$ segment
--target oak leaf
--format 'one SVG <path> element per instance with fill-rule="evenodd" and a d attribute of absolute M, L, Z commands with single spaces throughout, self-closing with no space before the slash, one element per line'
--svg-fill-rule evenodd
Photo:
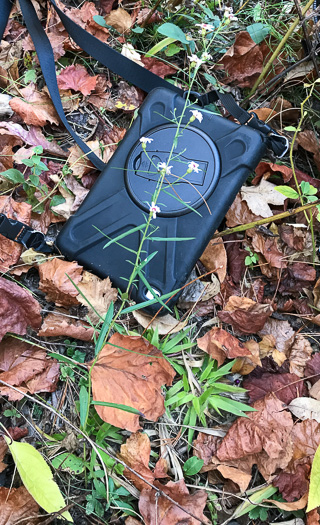
<path fill-rule="evenodd" d="M 12 197 L 0 196 L 0 213 L 6 214 L 8 218 L 20 221 L 29 225 L 30 223 L 32 206 L 26 203 L 14 201 Z M 6 238 L 1 235 L 0 238 L 0 272 L 8 272 L 9 267 L 17 263 L 22 252 L 22 246 L 15 242 Z"/>
<path fill-rule="evenodd" d="M 85 67 L 80 64 L 74 64 L 76 65 L 67 66 L 60 74 L 57 78 L 57 81 L 59 89 L 67 90 L 70 89 L 81 92 L 85 96 L 90 94 L 95 89 L 97 81 L 97 76 L 90 76 Z"/>
<path fill-rule="evenodd" d="M 89 309 L 88 315 L 92 322 L 95 323 L 99 322 L 104 317 L 108 310 L 111 303 L 117 300 L 117 290 L 113 288 L 109 277 L 103 280 L 96 276 L 86 271 L 83 274 L 82 279 L 78 286 L 83 295 L 79 294 L 77 300 Z"/>
<path fill-rule="evenodd" d="M 142 490 L 139 501 L 139 510 L 144 519 L 146 525 L 199 525 L 199 520 L 207 524 L 210 523 L 203 513 L 207 498 L 207 493 L 203 490 L 198 490 L 192 494 L 190 494 L 183 479 L 177 482 L 173 482 L 163 485 L 156 481 L 154 485 L 170 497 L 186 510 L 190 512 L 199 519 L 194 518 L 179 508 L 163 496 L 158 494 L 154 489 L 150 490 Z"/>
<path fill-rule="evenodd" d="M 223 240 L 222 238 L 218 238 L 210 241 L 207 246 L 205 250 L 200 258 L 200 260 L 205 267 L 207 271 L 214 271 L 217 275 L 219 279 L 220 283 L 222 283 L 226 277 L 227 265 L 227 255 Z"/>
<path fill-rule="evenodd" d="M 1 510 L 0 521 L 0 525 L 15 525 L 21 521 L 28 525 L 39 523 L 41 522 L 37 518 L 39 509 L 38 505 L 23 485 L 17 489 L 13 488 L 0 487 L 0 506 Z M 27 516 L 29 521 L 25 521 Z"/>
<path fill-rule="evenodd" d="M 92 370 L 92 391 L 94 401 L 103 401 L 121 404 L 138 409 L 148 419 L 155 421 L 164 413 L 164 399 L 161 393 L 161 386 L 165 384 L 171 385 L 176 372 L 163 357 L 159 350 L 141 337 L 135 336 L 125 336 L 115 333 L 100 353 L 97 361 Z M 96 410 L 103 420 L 115 426 L 135 432 L 140 428 L 138 415 L 132 414 L 118 409 L 97 405 Z"/>
<path fill-rule="evenodd" d="M 139 432 L 136 432 L 128 438 L 125 444 L 121 445 L 120 452 L 117 456 L 150 483 L 153 483 L 155 477 L 148 465 L 150 460 L 151 446 L 149 438 L 147 434 Z M 125 477 L 131 480 L 138 490 L 146 489 L 150 491 L 151 487 L 129 470 L 125 468 L 124 473 Z"/>
<path fill-rule="evenodd" d="M 38 329 L 40 327 L 42 320 L 40 313 L 41 309 L 40 305 L 36 299 L 26 290 L 13 282 L 0 277 L 0 341 L 8 331 L 21 335 L 26 335 L 27 327 L 29 326 L 34 329 Z"/>
<path fill-rule="evenodd" d="M 250 299 L 245 297 L 231 296 L 228 301 L 224 309 L 218 313 L 218 317 L 224 322 L 232 325 L 234 329 L 238 331 L 241 334 L 248 334 L 255 333 L 262 329 L 266 322 L 273 312 L 273 308 L 267 304 L 260 304 Z"/>
<path fill-rule="evenodd" d="M 58 312 L 54 312 L 47 315 L 38 333 L 39 336 L 50 337 L 54 337 L 65 336 L 84 341 L 92 341 L 94 333 L 94 329 L 86 322 L 74 319 L 65 314 L 64 315 Z"/>
<path fill-rule="evenodd" d="M 43 127 L 48 123 L 59 125 L 60 121 L 55 109 L 50 98 L 46 93 L 42 93 L 38 91 L 35 85 L 31 83 L 27 87 L 20 89 L 21 98 L 15 97 L 10 100 L 10 106 L 22 119 L 26 124 Z"/>
<path fill-rule="evenodd" d="M 269 217 L 273 215 L 273 213 L 269 205 L 270 204 L 277 206 L 282 206 L 287 198 L 275 189 L 276 185 L 271 183 L 263 178 L 258 186 L 242 186 L 240 191 L 242 199 L 245 200 L 249 208 L 254 214 L 259 215 L 265 218 Z"/>
<path fill-rule="evenodd" d="M 70 279 L 77 285 L 78 285 L 82 277 L 83 268 L 75 262 L 70 262 L 64 261 L 58 258 L 54 258 L 38 266 L 39 270 L 40 280 L 39 289 L 46 293 L 46 299 L 51 302 L 55 302 L 57 306 L 69 306 L 79 304 L 77 297 L 79 293 L 70 280 Z"/>
<path fill-rule="evenodd" d="M 224 362 L 226 358 L 232 359 L 241 356 L 250 356 L 250 351 L 245 346 L 244 344 L 231 334 L 221 328 L 214 327 L 202 337 L 196 340 L 199 348 L 209 354 L 212 358 L 217 360 L 218 366 L 221 366 Z"/>

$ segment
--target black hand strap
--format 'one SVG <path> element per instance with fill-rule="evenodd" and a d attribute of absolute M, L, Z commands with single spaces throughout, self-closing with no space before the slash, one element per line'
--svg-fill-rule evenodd
<path fill-rule="evenodd" d="M 44 234 L 21 222 L 20 221 L 8 218 L 5 214 L 0 213 L 0 234 L 9 239 L 23 245 L 26 249 L 32 248 L 37 251 L 44 253 L 50 253 L 52 250 L 51 246 L 47 245 Z"/>

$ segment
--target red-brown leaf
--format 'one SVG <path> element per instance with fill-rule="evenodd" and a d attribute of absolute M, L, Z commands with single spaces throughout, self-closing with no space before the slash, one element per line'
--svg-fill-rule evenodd
<path fill-rule="evenodd" d="M 223 364 L 226 358 L 232 359 L 236 357 L 251 355 L 249 350 L 238 339 L 228 332 L 222 329 L 223 328 L 214 327 L 201 338 L 197 339 L 197 343 L 199 348 L 209 354 L 212 358 L 217 360 L 219 367 Z"/>
<path fill-rule="evenodd" d="M 0 213 L 4 213 L 9 218 L 17 220 L 27 224 L 30 224 L 32 206 L 23 202 L 18 203 L 10 197 L 0 196 Z M 15 242 L 0 236 L 0 271 L 4 272 L 8 271 L 9 267 L 17 263 L 22 252 L 22 246 Z M 1 140 L 0 142 L 0 149 L 1 147 Z"/>
<path fill-rule="evenodd" d="M 269 305 L 265 304 L 260 304 L 250 299 L 245 297 L 231 296 L 228 301 L 223 311 L 218 312 L 218 317 L 224 322 L 232 325 L 234 329 L 238 331 L 241 334 L 248 334 L 255 333 L 262 329 L 266 322 L 273 312 L 273 308 Z"/>
<path fill-rule="evenodd" d="M 91 341 L 93 338 L 94 330 L 88 323 L 68 317 L 67 315 L 62 315 L 58 313 L 49 313 L 45 319 L 38 333 L 39 336 L 50 337 L 66 336 L 85 341 Z"/>
<path fill-rule="evenodd" d="M 67 66 L 60 74 L 57 78 L 58 85 L 59 89 L 65 90 L 70 89 L 81 92 L 85 96 L 90 94 L 95 89 L 97 81 L 98 76 L 90 76 L 87 71 L 85 67 L 79 64 Z"/>
<path fill-rule="evenodd" d="M 27 516 L 29 523 L 36 524 L 40 522 L 37 518 L 39 509 L 38 505 L 29 493 L 25 487 L 22 486 L 17 489 L 13 488 L 0 487 L 0 506 L 1 510 L 0 519 L 0 525 L 17 525 L 17 523 L 25 522 Z"/>
<path fill-rule="evenodd" d="M 273 374 L 265 372 L 258 378 L 255 377 L 246 379 L 243 383 L 243 387 L 249 390 L 250 402 L 253 402 L 264 397 L 266 395 L 273 392 L 282 402 L 288 405 L 295 398 L 307 395 L 307 391 L 303 381 L 299 381 L 299 377 L 297 375 L 289 373 L 285 374 Z"/>
<path fill-rule="evenodd" d="M 44 263 L 39 266 L 40 282 L 39 288 L 46 293 L 46 299 L 49 301 L 55 302 L 57 306 L 69 306 L 79 304 L 76 298 L 79 292 L 72 283 L 70 278 L 77 286 L 81 279 L 83 268 L 75 262 L 70 262 L 64 261 L 58 258 L 55 258 Z"/>

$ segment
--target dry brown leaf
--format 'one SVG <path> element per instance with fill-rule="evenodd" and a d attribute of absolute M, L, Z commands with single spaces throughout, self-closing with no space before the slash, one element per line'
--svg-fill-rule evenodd
<path fill-rule="evenodd" d="M 40 128 L 31 125 L 29 130 L 25 129 L 20 125 L 11 121 L 7 122 L 0 122 L 0 134 L 9 136 L 13 135 L 17 139 L 21 139 L 21 145 L 22 141 L 29 146 L 36 146 L 41 145 L 46 152 L 63 157 L 67 157 L 68 153 L 61 148 L 55 140 L 47 140 L 43 134 Z M 14 156 L 14 159 L 17 163 L 17 151 Z M 0 162 L 3 161 L 0 157 Z M 3 152 L 3 146 L 2 149 Z"/>
<path fill-rule="evenodd" d="M 253 251 L 258 253 L 263 256 L 263 261 L 262 263 L 265 267 L 266 262 L 273 268 L 278 268 L 282 269 L 287 267 L 287 261 L 284 254 L 281 249 L 280 243 L 277 237 L 270 237 L 259 232 L 253 229 L 248 231 L 248 234 L 251 238 L 252 247 Z"/>
<path fill-rule="evenodd" d="M 28 391 L 33 394 L 37 392 L 52 392 L 56 390 L 56 386 L 59 378 L 59 365 L 55 359 L 48 359 L 45 351 L 35 346 L 11 337 L 6 337 L 0 344 L 0 379 L 5 382 L 20 389 L 25 392 Z M 7 396 L 12 401 L 22 399 L 23 395 L 1 384 L 0 389 L 0 393 Z"/>
<path fill-rule="evenodd" d="M 245 200 L 249 208 L 254 214 L 259 215 L 265 218 L 269 217 L 273 215 L 273 213 L 269 205 L 270 204 L 277 206 L 282 206 L 287 198 L 275 189 L 276 185 L 271 183 L 263 178 L 258 186 L 242 186 L 240 192 L 242 199 Z"/>
<path fill-rule="evenodd" d="M 306 514 L 307 518 L 306 525 L 319 525 L 320 521 L 320 517 L 318 511 L 319 508 L 317 508 L 311 511 Z"/>
<path fill-rule="evenodd" d="M 153 483 L 155 476 L 148 467 L 151 450 L 151 446 L 149 438 L 147 434 L 139 432 L 136 432 L 128 438 L 125 444 L 121 445 L 120 452 L 117 456 L 150 483 Z M 140 490 L 145 489 L 149 490 L 152 488 L 142 480 L 136 476 L 129 470 L 125 468 L 124 473 L 127 479 L 131 480 L 137 489 Z"/>
<path fill-rule="evenodd" d="M 38 333 L 39 336 L 50 337 L 54 337 L 65 336 L 84 341 L 92 341 L 94 333 L 94 329 L 87 323 L 83 321 L 73 319 L 66 315 L 62 315 L 58 311 L 47 315 Z"/>
<path fill-rule="evenodd" d="M 83 65 L 79 64 L 68 66 L 64 69 L 62 71 L 57 78 L 57 81 L 59 89 L 66 90 L 70 89 L 81 92 L 85 96 L 90 94 L 96 87 L 97 80 L 98 76 L 90 76 L 86 69 Z"/>
<path fill-rule="evenodd" d="M 160 484 L 159 482 L 155 481 L 154 485 L 178 503 L 182 507 L 193 514 L 200 519 L 196 519 L 180 509 L 170 501 L 163 496 L 158 494 L 154 489 L 150 490 L 142 490 L 139 501 L 139 510 L 144 519 L 146 525 L 199 525 L 199 520 L 209 525 L 209 521 L 203 513 L 207 498 L 207 493 L 203 490 L 198 490 L 192 494 L 190 494 L 183 479 L 175 483 L 171 482 L 165 485 Z"/>
<path fill-rule="evenodd" d="M 96 169 L 90 161 L 86 157 L 81 150 L 78 145 L 74 145 L 69 149 L 70 154 L 68 158 L 68 163 L 72 170 L 74 177 L 81 178 L 86 174 L 91 171 Z M 97 140 L 85 142 L 90 149 L 90 151 L 94 152 L 99 158 L 105 162 L 108 162 L 116 148 L 109 146 L 105 147 Z M 103 146 L 103 155 L 101 152 L 101 146 Z"/>
<path fill-rule="evenodd" d="M 161 457 L 157 462 L 154 469 L 154 476 L 156 479 L 169 477 L 168 476 L 168 473 L 167 475 L 168 469 L 168 464 L 166 459 Z"/>
<path fill-rule="evenodd" d="M 218 470 L 223 477 L 232 481 L 238 485 L 241 493 L 245 492 L 249 485 L 252 477 L 251 473 L 244 472 L 239 469 L 232 466 L 225 465 L 219 464 L 221 465 L 216 466 L 216 470 Z"/>
<path fill-rule="evenodd" d="M 12 281 L 9 281 L 0 276 L 0 341 L 8 331 L 20 335 L 26 335 L 27 327 L 29 326 L 34 329 L 38 329 L 41 325 L 42 319 L 40 314 L 41 310 L 40 304 L 38 302 L 29 292 Z"/>
<path fill-rule="evenodd" d="M 69 306 L 79 304 L 77 297 L 79 293 L 70 280 L 71 279 L 77 286 L 82 278 L 82 270 L 84 269 L 75 262 L 70 262 L 64 261 L 58 258 L 54 258 L 38 266 L 39 270 L 40 280 L 39 289 L 46 293 L 46 299 L 51 302 L 53 302 L 58 306 Z"/>
<path fill-rule="evenodd" d="M 295 333 L 288 321 L 281 321 L 277 319 L 268 319 L 264 325 L 264 326 L 259 332 L 258 334 L 261 338 L 265 335 L 270 335 L 274 337 L 276 347 L 278 351 L 283 353 L 287 358 L 289 355 L 289 351 L 294 341 Z M 265 357 L 266 353 L 262 356 Z"/>
<path fill-rule="evenodd" d="M 142 525 L 142 522 L 136 519 L 131 516 L 129 516 L 125 521 L 125 525 Z M 112 0 L 113 3 L 114 0 Z M 103 1 L 105 0 L 101 0 Z"/>
<path fill-rule="evenodd" d="M 212 358 L 217 360 L 218 366 L 221 366 L 224 362 L 226 358 L 232 359 L 236 357 L 250 355 L 250 351 L 246 348 L 244 344 L 231 334 L 221 328 L 214 327 L 202 337 L 196 340 L 199 348 L 209 354 Z"/>
<path fill-rule="evenodd" d="M 217 275 L 219 279 L 220 283 L 222 283 L 226 277 L 227 265 L 227 256 L 223 240 L 222 238 L 217 238 L 209 242 L 205 250 L 200 258 L 200 260 L 205 267 L 207 271 L 214 271 Z"/>
<path fill-rule="evenodd" d="M 117 97 L 115 100 L 108 100 L 106 106 L 109 111 L 115 111 L 120 110 L 131 113 L 141 105 L 144 99 L 144 93 L 140 89 L 130 85 L 123 81 L 119 81 L 119 87 Z"/>
<path fill-rule="evenodd" d="M 224 322 L 232 325 L 234 329 L 238 331 L 241 334 L 248 334 L 255 333 L 262 329 L 268 319 L 273 312 L 272 306 L 265 304 L 260 304 L 250 299 L 245 297 L 231 296 L 228 301 L 224 309 L 220 312 L 218 312 L 218 317 Z"/>
<path fill-rule="evenodd" d="M 76 299 L 82 304 L 87 307 L 89 311 L 88 315 L 92 322 L 95 323 L 99 322 L 104 317 L 108 310 L 111 303 L 117 300 L 117 289 L 112 288 L 112 284 L 109 278 L 103 279 L 103 280 L 96 276 L 86 271 L 83 274 L 82 279 L 78 286 L 83 295 L 79 294 Z"/>
<path fill-rule="evenodd" d="M 138 311 L 133 311 L 133 315 L 137 322 L 144 328 L 148 327 L 153 329 L 157 328 L 159 335 L 163 335 L 176 333 L 183 329 L 188 324 L 188 320 L 183 321 L 179 321 L 169 314 L 167 314 L 161 317 L 157 317 L 152 321 L 153 317 L 140 310 L 136 310 Z"/>
<path fill-rule="evenodd" d="M 117 333 L 110 338 L 108 343 L 104 346 L 92 371 L 92 384 L 93 400 L 98 401 L 104 401 L 127 405 L 137 409 L 148 419 L 155 421 L 164 413 L 164 399 L 161 393 L 161 386 L 165 384 L 170 385 L 176 373 L 171 366 L 162 356 L 161 352 L 143 338 L 135 336 L 123 336 Z M 96 406 L 96 410 L 102 419 L 111 424 L 135 432 L 140 428 L 139 421 L 139 416 L 121 410 L 103 406 Z"/>
<path fill-rule="evenodd" d="M 266 107 L 262 107 L 264 108 L 257 108 L 251 111 L 248 112 L 251 113 L 255 113 L 259 119 L 265 122 L 269 122 L 274 117 L 278 114 L 277 113 L 274 109 Z M 268 124 L 271 125 L 273 124 Z"/>
<path fill-rule="evenodd" d="M 55 206 L 52 206 L 52 211 L 62 216 L 67 219 L 77 210 L 84 200 L 87 195 L 89 190 L 85 188 L 71 175 L 64 176 L 64 182 L 67 188 L 60 184 L 59 187 L 59 191 L 64 198 L 65 198 L 65 202 Z M 60 183 L 60 176 L 54 175 L 50 177 L 55 183 Z"/>
<path fill-rule="evenodd" d="M 163 78 L 170 75 L 176 74 L 178 70 L 178 68 L 173 66 L 172 64 L 167 64 L 158 59 L 153 56 L 154 57 L 148 57 L 142 56 L 141 59 L 142 63 L 146 69 L 159 76 Z"/>
<path fill-rule="evenodd" d="M 309 152 L 313 154 L 313 158 L 316 165 L 319 170 L 320 168 L 320 150 L 319 141 L 315 133 L 311 130 L 305 130 L 298 133 L 297 138 L 297 143 L 304 149 Z"/>
<path fill-rule="evenodd" d="M 8 218 L 17 220 L 29 225 L 30 223 L 32 206 L 23 202 L 18 203 L 13 200 L 12 197 L 0 196 L 0 212 L 8 216 Z M 0 235 L 0 272 L 7 272 L 10 266 L 16 264 L 18 261 L 22 252 L 22 246 L 17 243 L 6 238 Z M 0 148 L 1 146 L 1 140 L 0 142 Z"/>
<path fill-rule="evenodd" d="M 307 362 L 311 356 L 312 352 L 312 348 L 311 345 L 307 339 L 301 335 L 298 334 L 295 338 L 293 345 L 291 346 L 289 359 L 290 367 L 290 372 L 295 374 L 300 377 L 304 377 L 304 370 Z"/>
<path fill-rule="evenodd" d="M 251 223 L 251 222 L 262 219 L 262 215 L 256 215 L 252 213 L 247 204 L 242 198 L 239 192 L 236 197 L 228 211 L 226 215 L 226 225 L 230 228 L 232 228 L 239 225 Z"/>
<path fill-rule="evenodd" d="M 290 502 L 280 502 L 277 500 L 268 499 L 264 500 L 264 502 L 273 504 L 279 508 L 286 511 L 291 512 L 298 510 L 303 509 L 306 507 L 308 499 L 308 493 L 305 494 L 305 495 L 301 497 L 298 501 Z"/>
<path fill-rule="evenodd" d="M 250 403 L 262 398 L 266 395 L 272 392 L 284 403 L 288 405 L 293 400 L 299 396 L 306 394 L 306 388 L 304 385 L 303 381 L 299 381 L 299 377 L 297 375 L 289 373 L 278 374 L 266 372 L 257 377 L 248 377 L 243 383 L 243 387 L 247 389 L 250 399 Z"/>
<path fill-rule="evenodd" d="M 310 388 L 309 393 L 310 396 L 315 399 L 320 400 L 320 380 L 319 380 Z"/>
<path fill-rule="evenodd" d="M 16 525 L 21 522 L 27 525 L 36 524 L 40 522 L 37 518 L 39 509 L 38 505 L 23 485 L 17 489 L 13 488 L 0 487 L 0 506 L 1 510 L 0 519 L 0 525 Z M 28 521 L 25 520 L 27 516 Z"/>
<path fill-rule="evenodd" d="M 120 33 L 124 33 L 130 29 L 131 28 L 132 22 L 130 14 L 122 8 L 118 8 L 118 9 L 111 11 L 110 14 L 105 17 L 105 20 L 107 24 L 113 27 Z"/>
<path fill-rule="evenodd" d="M 39 92 L 34 84 L 29 84 L 27 87 L 20 89 L 21 98 L 15 97 L 10 100 L 10 106 L 22 119 L 26 124 L 43 127 L 48 123 L 59 125 L 60 121 L 52 102 L 48 95 L 43 92 Z"/>
<path fill-rule="evenodd" d="M 260 351 L 259 344 L 254 340 L 249 340 L 244 343 L 244 345 L 249 351 L 251 355 L 244 357 L 236 359 L 236 360 L 232 368 L 232 373 L 238 373 L 242 375 L 247 375 L 253 371 L 257 366 L 262 366 L 260 356 Z"/>
<path fill-rule="evenodd" d="M 0 129 L 0 146 L 1 150 L 0 163 L 0 172 L 4 171 L 13 167 L 13 148 L 22 145 L 22 140 L 18 137 L 13 134 L 6 133 L 2 133 L 3 129 Z M 5 197 L 1 197 L 2 199 Z"/>
<path fill-rule="evenodd" d="M 279 165 L 274 163 L 266 162 L 260 162 L 255 169 L 256 176 L 251 183 L 256 184 L 262 179 L 263 176 L 265 180 L 275 173 L 281 173 L 283 178 L 283 182 L 287 182 L 293 177 L 293 173 L 291 168 L 284 165 Z"/>

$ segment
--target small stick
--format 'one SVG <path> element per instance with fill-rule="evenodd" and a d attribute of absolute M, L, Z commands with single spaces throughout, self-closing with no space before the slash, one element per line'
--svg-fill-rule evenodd
<path fill-rule="evenodd" d="M 312 46 L 307 30 L 305 18 L 302 14 L 300 5 L 299 4 L 298 0 L 294 0 L 295 4 L 302 27 L 304 34 L 305 40 L 307 44 L 309 56 L 310 56 L 313 62 L 318 79 L 320 75 L 319 70 L 315 54 L 315 51 Z"/>
<path fill-rule="evenodd" d="M 141 24 L 141 27 L 144 28 L 149 21 L 156 10 L 160 4 L 162 0 L 158 0 Z"/>

